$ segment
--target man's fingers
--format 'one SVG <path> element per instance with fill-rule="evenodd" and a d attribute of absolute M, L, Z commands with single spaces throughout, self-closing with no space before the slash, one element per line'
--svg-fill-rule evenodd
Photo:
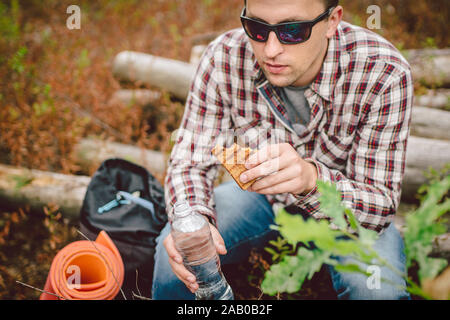
<path fill-rule="evenodd" d="M 165 247 L 170 258 L 177 262 L 178 263 L 182 263 L 182 258 L 178 251 L 175 247 L 175 245 L 171 234 L 169 234 L 165 239 L 163 243 Z"/>
<path fill-rule="evenodd" d="M 195 276 L 186 269 L 183 264 L 179 264 L 174 261 L 175 260 L 169 259 L 169 262 L 175 275 L 184 283 L 189 290 L 193 293 L 198 289 L 198 284 L 196 280 Z"/>
<path fill-rule="evenodd" d="M 226 254 L 227 252 L 224 241 L 218 230 L 212 225 L 210 223 L 210 228 L 212 237 L 216 248 L 217 252 L 222 255 Z"/>
<path fill-rule="evenodd" d="M 280 145 L 268 145 L 249 156 L 249 157 L 245 163 L 245 168 L 249 169 L 253 168 L 266 161 L 273 158 L 277 157 L 281 154 L 281 150 Z"/>
<path fill-rule="evenodd" d="M 273 173 L 275 173 L 284 168 L 286 166 L 281 162 L 284 162 L 282 157 L 277 157 L 266 161 L 253 168 L 246 171 L 240 176 L 241 183 L 245 183 L 254 179 L 261 177 L 267 176 Z"/>
<path fill-rule="evenodd" d="M 281 170 L 273 174 L 264 177 L 258 180 L 251 185 L 250 190 L 254 192 L 258 192 L 263 189 L 273 186 L 275 186 L 285 181 L 288 181 L 294 178 L 295 178 L 295 171 L 288 167 Z"/>
<path fill-rule="evenodd" d="M 189 287 L 196 283 L 196 279 L 194 275 L 188 271 L 184 265 L 176 262 L 172 259 L 169 258 L 169 264 L 170 264 L 175 275 L 188 287 Z"/>
<path fill-rule="evenodd" d="M 289 192 L 292 188 L 296 181 L 297 180 L 293 179 L 291 180 L 285 181 L 275 185 L 260 189 L 257 192 L 261 194 L 269 195 L 285 193 Z"/>
<path fill-rule="evenodd" d="M 194 293 L 198 288 L 198 284 L 196 283 L 196 279 L 194 275 L 187 270 L 183 263 L 182 257 L 175 248 L 173 239 L 170 233 L 163 242 L 168 254 L 169 258 L 169 263 L 175 275 L 187 286 L 190 291 Z"/>

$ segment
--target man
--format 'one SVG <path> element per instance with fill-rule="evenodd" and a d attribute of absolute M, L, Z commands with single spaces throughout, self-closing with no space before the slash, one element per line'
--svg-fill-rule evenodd
<path fill-rule="evenodd" d="M 165 184 L 167 211 L 170 218 L 175 201 L 187 199 L 195 209 L 209 218 L 214 241 L 223 264 L 245 262 L 252 247 L 263 248 L 276 232 L 270 229 L 277 207 L 290 207 L 307 216 L 321 218 L 316 187 L 317 180 L 333 182 L 342 193 L 345 205 L 351 208 L 363 226 L 379 232 L 380 236 L 374 247 L 380 255 L 402 271 L 405 267 L 402 238 L 391 222 L 399 203 L 413 96 L 413 87 L 409 65 L 397 50 L 386 40 L 374 33 L 342 21 L 343 9 L 337 1 L 315 0 L 247 0 L 241 18 L 244 29 L 232 30 L 211 43 L 202 57 L 187 102 L 184 116 L 171 157 Z M 195 277 L 183 266 L 181 257 L 175 248 L 168 223 L 158 239 L 153 288 L 153 299 L 191 299 L 198 286 Z M 381 276 L 390 280 L 393 284 L 382 283 L 379 289 L 368 289 L 366 276 L 339 272 L 330 266 L 329 271 L 339 299 L 407 299 L 410 295 L 398 287 L 405 286 L 403 279 L 388 269 L 381 269 Z M 247 170 L 239 179 L 244 182 L 259 178 L 248 191 L 243 191 L 233 182 L 213 188 L 219 163 L 210 150 L 218 143 L 229 145 L 234 141 L 230 131 L 249 146 L 259 150 L 246 163 Z"/>

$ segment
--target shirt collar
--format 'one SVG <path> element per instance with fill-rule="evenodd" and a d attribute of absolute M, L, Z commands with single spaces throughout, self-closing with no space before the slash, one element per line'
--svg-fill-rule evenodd
<path fill-rule="evenodd" d="M 343 33 L 341 25 L 338 25 L 335 35 L 328 41 L 328 46 L 327 53 L 325 58 L 321 69 L 319 73 L 315 79 L 311 84 L 310 88 L 314 91 L 320 96 L 327 101 L 331 101 L 337 79 L 339 78 L 341 71 L 341 53 L 342 55 L 341 45 Z"/>
<path fill-rule="evenodd" d="M 343 33 L 341 24 L 339 24 L 335 34 L 328 42 L 328 47 L 326 55 L 320 71 L 316 78 L 311 82 L 310 88 L 325 100 L 331 101 L 334 88 L 341 72 L 340 64 L 341 52 L 341 44 Z M 257 87 L 267 80 L 255 57 L 252 58 L 255 60 L 252 79 Z"/>

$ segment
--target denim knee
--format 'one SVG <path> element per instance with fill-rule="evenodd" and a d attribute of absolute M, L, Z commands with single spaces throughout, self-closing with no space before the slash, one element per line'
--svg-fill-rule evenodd
<path fill-rule="evenodd" d="M 363 270 L 371 274 L 369 277 L 363 274 L 355 273 L 337 272 L 332 266 L 328 266 L 329 271 L 332 279 L 333 285 L 339 299 L 379 300 L 397 300 L 410 299 L 410 295 L 406 289 L 406 280 L 397 273 L 385 266 L 381 266 L 375 265 L 371 266 L 361 263 L 350 257 L 335 257 L 340 264 L 345 264 L 349 263 L 356 264 Z M 406 274 L 406 258 L 404 252 L 404 243 L 398 231 L 392 223 L 376 241 L 373 248 L 378 254 L 401 273 Z"/>
<path fill-rule="evenodd" d="M 405 300 L 410 299 L 410 295 L 406 290 L 406 282 L 400 277 L 389 275 L 386 274 L 393 272 L 386 268 L 380 268 L 378 273 L 374 273 L 368 277 L 362 274 L 340 272 L 336 272 L 332 266 L 329 266 L 331 277 L 338 299 L 347 300 Z M 389 282 L 385 282 L 377 277 L 380 276 Z"/>

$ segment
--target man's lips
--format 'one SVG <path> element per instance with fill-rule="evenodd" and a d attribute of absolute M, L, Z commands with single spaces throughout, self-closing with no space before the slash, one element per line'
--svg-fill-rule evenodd
<path fill-rule="evenodd" d="M 275 64 L 267 63 L 266 61 L 265 66 L 266 68 L 270 73 L 274 74 L 278 74 L 282 72 L 286 69 L 287 66 L 285 65 Z"/>

